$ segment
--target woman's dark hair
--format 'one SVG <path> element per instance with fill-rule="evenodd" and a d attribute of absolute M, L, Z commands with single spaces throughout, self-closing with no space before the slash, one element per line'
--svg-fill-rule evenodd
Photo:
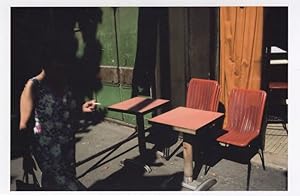
<path fill-rule="evenodd" d="M 51 41 L 48 41 L 48 42 L 44 44 L 42 56 L 42 68 L 46 69 L 50 66 L 54 64 L 54 63 L 63 64 L 67 66 L 71 65 L 73 61 L 72 59 L 73 59 L 72 55 L 69 49 L 62 44 L 64 42 L 59 42 L 59 40 L 55 40 Z"/>

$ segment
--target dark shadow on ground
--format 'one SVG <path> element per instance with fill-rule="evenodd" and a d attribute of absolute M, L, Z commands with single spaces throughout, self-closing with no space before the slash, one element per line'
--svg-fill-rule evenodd
<path fill-rule="evenodd" d="M 126 161 L 123 167 L 106 178 L 102 180 L 97 181 L 89 187 L 88 186 L 88 190 L 95 191 L 176 191 L 181 190 L 181 184 L 183 177 L 183 173 L 179 172 L 169 175 L 161 175 L 153 176 L 147 175 L 147 172 L 142 165 L 132 164 L 132 160 L 135 163 L 146 163 L 150 167 L 160 167 L 160 164 L 155 163 L 156 157 L 154 150 L 149 150 L 144 158 L 139 156 L 134 158 L 127 162 Z"/>
<path fill-rule="evenodd" d="M 107 109 L 99 109 L 91 113 L 82 113 L 78 118 L 77 116 L 78 120 L 75 123 L 76 134 L 77 133 L 85 133 L 90 131 L 91 130 L 87 128 L 90 126 L 93 126 L 104 121 L 104 119 L 107 113 Z"/>
<path fill-rule="evenodd" d="M 146 141 L 155 145 L 154 148 L 155 149 L 161 152 L 166 152 L 170 155 L 168 157 L 164 157 L 168 160 L 171 158 L 176 151 L 176 149 L 174 152 L 170 152 L 169 150 L 173 145 L 177 143 L 178 139 L 178 132 L 174 131 L 170 126 L 166 126 L 157 124 L 153 124 L 151 127 L 146 130 L 147 131 L 150 133 L 146 138 Z"/>
<path fill-rule="evenodd" d="M 134 132 L 127 138 L 97 153 L 83 160 L 81 160 L 76 163 L 76 167 L 77 167 L 90 161 L 108 152 L 110 152 L 82 174 L 81 174 L 77 177 L 80 178 L 91 172 L 104 164 L 115 159 L 124 154 L 137 147 L 137 145 L 126 150 L 111 158 L 107 160 L 106 160 L 111 154 L 117 150 L 124 144 L 137 137 L 137 132 Z"/>
<path fill-rule="evenodd" d="M 288 190 L 288 171 L 284 171 L 284 174 L 283 174 L 286 180 L 286 190 Z"/>

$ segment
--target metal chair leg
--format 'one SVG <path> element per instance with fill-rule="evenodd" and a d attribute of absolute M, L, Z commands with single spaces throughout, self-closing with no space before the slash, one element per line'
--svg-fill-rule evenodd
<path fill-rule="evenodd" d="M 170 155 L 170 148 L 169 147 L 165 147 L 163 150 L 163 157 L 166 159 L 168 159 Z"/>
<path fill-rule="evenodd" d="M 208 172 L 210 168 L 211 167 L 205 164 L 205 169 L 204 174 L 206 175 Z"/>
<path fill-rule="evenodd" d="M 288 130 L 286 124 L 287 123 L 282 123 L 283 127 L 285 130 L 288 135 Z"/>
<path fill-rule="evenodd" d="M 246 190 L 248 191 L 249 189 L 250 181 L 251 167 L 251 163 L 249 160 L 248 167 L 247 180 L 247 186 Z"/>
<path fill-rule="evenodd" d="M 265 166 L 264 155 L 263 149 L 260 148 L 259 150 L 259 154 L 262 162 L 262 166 L 264 170 L 266 170 Z"/>

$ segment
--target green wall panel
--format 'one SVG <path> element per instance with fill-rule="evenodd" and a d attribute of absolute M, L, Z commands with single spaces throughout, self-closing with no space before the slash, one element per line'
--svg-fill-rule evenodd
<path fill-rule="evenodd" d="M 131 98 L 131 96 L 132 90 L 130 86 L 121 86 L 120 91 L 121 96 L 121 100 L 126 100 Z M 135 126 L 136 122 L 135 115 L 123 113 L 123 117 L 124 121 L 130 124 L 134 124 Z"/>
<path fill-rule="evenodd" d="M 98 102 L 101 102 L 102 106 L 102 107 L 106 107 L 115 103 L 117 103 L 121 101 L 120 97 L 120 90 L 119 85 L 117 85 L 103 84 L 103 88 L 99 91 L 95 93 L 95 97 Z M 113 119 L 123 120 L 122 114 L 118 112 L 110 111 L 108 111 L 107 116 L 108 117 L 115 118 Z"/>
<path fill-rule="evenodd" d="M 97 28 L 96 39 L 100 42 L 102 49 L 102 57 L 101 64 L 104 65 L 113 65 L 117 66 L 117 58 L 116 33 L 115 29 L 114 13 L 112 8 L 106 7 L 104 8 L 100 8 L 102 11 L 102 22 L 98 24 Z"/>
<path fill-rule="evenodd" d="M 133 8 L 120 7 L 116 9 L 115 16 L 114 13 L 114 9 L 109 7 L 102 8 L 98 8 L 102 10 L 102 22 L 98 24 L 96 38 L 100 43 L 102 47 L 102 59 L 99 65 L 106 65 L 120 67 L 133 67 L 135 61 L 137 41 L 138 8 L 131 7 Z M 95 93 L 97 99 L 101 102 L 104 107 L 124 100 L 130 99 L 131 97 L 132 90 L 130 85 L 126 86 L 121 86 L 118 84 L 112 84 L 104 83 L 101 91 Z M 108 111 L 107 116 L 113 118 L 124 121 L 131 124 L 136 124 L 136 120 L 134 115 L 123 113 L 118 112 Z M 81 43 L 81 48 L 84 48 L 84 43 Z M 80 34 L 76 36 L 80 38 Z M 80 54 L 80 51 L 77 53 Z"/>
<path fill-rule="evenodd" d="M 100 8 L 102 13 L 102 21 L 98 21 L 96 36 L 96 40 L 100 43 L 101 47 L 102 56 L 100 64 L 105 65 L 118 66 L 133 67 L 135 60 L 137 45 L 138 8 L 131 7 L 129 8 L 124 7 L 116 9 L 116 15 L 114 15 L 114 10 L 110 7 L 103 7 L 105 8 Z M 77 40 L 78 46 L 76 53 L 77 58 L 81 58 L 84 54 L 85 45 L 78 23 L 77 23 L 75 27 L 76 31 L 74 35 L 75 39 Z M 119 65 L 117 64 L 119 59 Z M 119 54 L 119 57 L 116 55 Z"/>
<path fill-rule="evenodd" d="M 118 7 L 116 17 L 117 15 L 117 26 L 118 44 L 119 56 L 120 66 L 128 66 L 133 67 L 134 65 L 136 53 L 137 43 L 137 37 L 138 15 L 138 8 L 132 8 L 134 7 L 129 8 L 123 7 L 124 8 L 119 8 Z"/>
<path fill-rule="evenodd" d="M 152 113 L 149 113 L 144 116 L 144 120 L 145 128 L 146 128 L 151 126 L 152 125 L 148 123 L 148 119 L 151 119 L 152 117 Z"/>

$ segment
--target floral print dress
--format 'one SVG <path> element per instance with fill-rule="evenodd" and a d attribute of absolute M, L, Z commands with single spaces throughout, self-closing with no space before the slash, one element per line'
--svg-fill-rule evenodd
<path fill-rule="evenodd" d="M 72 129 L 73 114 L 76 108 L 76 103 L 72 96 L 71 90 L 65 89 L 63 95 L 59 97 L 54 95 L 44 82 L 41 82 L 34 78 L 32 80 L 34 85 L 35 99 L 35 112 L 34 116 L 35 120 L 34 135 L 34 141 L 33 154 L 42 172 L 42 185 L 45 189 L 56 190 L 80 190 L 81 188 L 75 178 L 76 173 L 75 168 L 75 134 L 74 129 Z"/>

